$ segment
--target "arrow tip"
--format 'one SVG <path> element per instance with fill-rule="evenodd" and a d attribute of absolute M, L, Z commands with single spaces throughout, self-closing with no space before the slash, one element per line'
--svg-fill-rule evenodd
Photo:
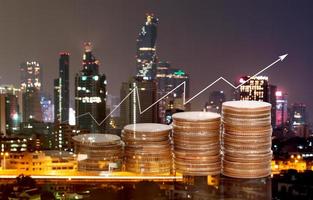
<path fill-rule="evenodd" d="M 282 62 L 288 55 L 288 54 L 284 54 L 284 55 L 279 56 L 279 58 Z"/>

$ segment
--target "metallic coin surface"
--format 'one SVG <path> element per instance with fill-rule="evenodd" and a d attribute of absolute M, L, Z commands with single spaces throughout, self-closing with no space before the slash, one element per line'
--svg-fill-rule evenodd
<path fill-rule="evenodd" d="M 125 144 L 124 153 L 124 159 L 126 170 L 131 172 L 143 174 L 168 174 L 172 171 L 173 162 L 171 142 L 169 137 L 171 133 L 172 127 L 168 125 L 152 123 L 139 123 L 125 126 L 122 132 L 122 138 Z"/>
<path fill-rule="evenodd" d="M 199 176 L 202 175 L 212 175 L 219 174 L 221 166 L 220 145 L 220 115 L 215 113 L 207 112 L 186 112 L 182 113 L 177 113 L 173 115 L 173 143 L 174 165 L 175 171 L 187 175 Z"/>
<path fill-rule="evenodd" d="M 226 176 L 237 178 L 259 178 L 269 176 L 271 172 L 271 161 L 272 157 L 271 144 L 271 136 L 272 132 L 271 121 L 271 104 L 265 102 L 251 101 L 232 101 L 222 103 L 222 135 L 221 139 L 222 163 L 222 173 Z"/>

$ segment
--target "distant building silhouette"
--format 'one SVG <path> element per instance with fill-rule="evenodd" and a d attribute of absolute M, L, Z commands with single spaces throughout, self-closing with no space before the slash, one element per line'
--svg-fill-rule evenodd
<path fill-rule="evenodd" d="M 63 52 L 60 53 L 59 64 L 59 76 L 58 78 L 54 80 L 54 108 L 55 106 L 54 112 L 55 122 L 60 122 L 58 123 L 67 122 L 68 124 L 69 116 L 69 100 L 70 102 L 69 95 L 69 57 L 69 53 Z"/>
<path fill-rule="evenodd" d="M 83 56 L 83 68 L 80 72 L 76 74 L 75 81 L 75 104 L 76 110 L 77 124 L 80 129 L 87 130 L 90 132 L 103 132 L 105 128 L 105 123 L 99 126 L 93 119 L 89 114 L 91 114 L 96 121 L 101 122 L 105 118 L 106 114 L 106 99 L 107 93 L 106 88 L 107 82 L 105 74 L 99 74 L 99 60 L 96 59 L 92 53 L 92 48 L 91 43 L 85 43 L 84 46 L 85 50 Z"/>
<path fill-rule="evenodd" d="M 42 114 L 40 102 L 41 91 L 42 81 L 42 76 L 41 67 L 39 63 L 35 61 L 30 61 L 32 62 L 27 62 L 23 63 L 20 65 L 21 77 L 21 89 L 23 93 L 23 121 L 26 122 L 30 120 L 42 121 Z"/>

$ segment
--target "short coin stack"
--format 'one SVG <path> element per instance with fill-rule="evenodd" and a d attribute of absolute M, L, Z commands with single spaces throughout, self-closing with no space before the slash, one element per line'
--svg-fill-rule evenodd
<path fill-rule="evenodd" d="M 269 176 L 271 173 L 271 160 L 272 156 L 271 147 L 271 135 L 272 131 L 271 124 L 271 104 L 265 102 L 253 101 L 230 101 L 228 102 L 224 102 L 222 106 L 222 122 L 223 126 L 222 143 L 222 173 L 226 176 L 237 178 L 259 178 Z"/>
<path fill-rule="evenodd" d="M 97 171 L 120 170 L 122 162 L 123 156 L 123 143 L 120 137 L 115 135 L 109 134 L 91 133 L 87 134 L 83 134 L 72 137 L 75 145 L 75 152 L 78 157 L 78 169 L 81 171 Z M 110 169 L 110 165 L 114 163 L 115 168 Z"/>
<path fill-rule="evenodd" d="M 167 125 L 162 124 L 150 123 L 139 123 L 137 124 L 131 124 L 124 127 L 122 134 L 122 138 L 125 143 L 125 147 L 124 156 L 125 160 L 126 170 L 131 172 L 143 174 L 170 174 L 172 167 L 172 160 L 171 147 L 169 137 L 172 127 Z"/>
<path fill-rule="evenodd" d="M 176 172 L 182 173 L 183 175 L 202 176 L 219 174 L 221 169 L 220 156 L 220 115 L 216 113 L 206 112 L 182 112 L 173 114 L 173 130 L 174 152 L 174 164 Z"/>

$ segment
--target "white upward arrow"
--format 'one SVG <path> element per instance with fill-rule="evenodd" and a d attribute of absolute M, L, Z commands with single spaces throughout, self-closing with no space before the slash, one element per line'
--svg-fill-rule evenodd
<path fill-rule="evenodd" d="M 229 81 L 223 77 L 220 77 L 214 81 L 206 87 L 199 92 L 184 103 L 184 105 L 188 103 L 205 91 L 211 87 L 216 83 L 221 80 L 222 80 L 228 84 L 235 89 L 236 89 L 243 85 L 251 79 L 257 76 L 277 63 L 277 62 L 282 61 L 286 58 L 288 54 L 284 54 L 284 55 L 279 56 L 279 58 L 272 63 L 255 74 L 248 79 L 243 82 L 240 84 L 236 86 L 234 85 Z"/>
<path fill-rule="evenodd" d="M 289 54 L 285 54 L 280 56 L 279 57 L 282 62 L 288 55 Z"/>
<path fill-rule="evenodd" d="M 284 54 L 284 55 L 279 56 L 279 58 L 269 65 L 258 72 L 256 73 L 247 80 L 246 80 L 242 83 L 241 84 L 236 86 L 234 85 L 229 81 L 223 77 L 220 77 L 211 83 L 195 95 L 186 101 L 186 82 L 181 83 L 162 97 L 143 110 L 142 110 L 140 102 L 140 97 L 139 92 L 137 87 L 134 87 L 122 100 L 102 121 L 98 122 L 91 113 L 85 113 L 78 116 L 75 118 L 79 118 L 86 115 L 90 115 L 91 118 L 95 121 L 98 126 L 102 125 L 123 102 L 133 93 L 135 93 L 137 97 L 138 101 L 139 113 L 142 114 L 147 111 L 152 107 L 154 106 L 163 99 L 172 93 L 179 88 L 183 86 L 183 104 L 185 105 L 197 97 L 202 93 L 211 87 L 216 83 L 222 80 L 235 89 L 239 88 L 241 86 L 247 82 L 251 79 L 257 76 L 277 63 L 277 62 L 282 61 L 288 56 L 288 54 Z M 66 122 L 68 121 L 63 121 Z"/>

